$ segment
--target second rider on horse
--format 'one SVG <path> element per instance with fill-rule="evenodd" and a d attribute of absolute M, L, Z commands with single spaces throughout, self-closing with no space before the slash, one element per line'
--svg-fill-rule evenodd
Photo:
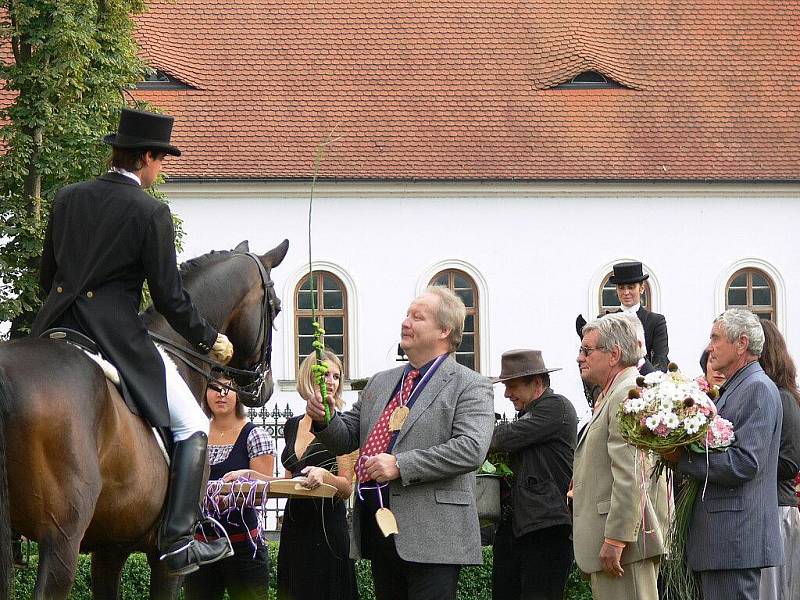
<path fill-rule="evenodd" d="M 174 442 L 166 509 L 158 541 L 166 566 L 172 574 L 185 575 L 233 553 L 227 538 L 206 542 L 193 538 L 199 515 L 199 500 L 204 490 L 207 441 L 209 422 L 174 365 L 152 341 L 139 315 L 143 284 L 146 279 L 154 306 L 175 330 L 200 351 L 227 365 L 233 354 L 232 344 L 200 315 L 184 287 L 177 267 L 172 218 L 169 207 L 145 192 L 158 177 L 166 154 L 180 156 L 180 149 L 170 144 L 173 117 L 123 108 L 117 133 L 105 137 L 103 141 L 113 146 L 110 171 L 97 178 L 61 188 L 55 199 L 46 232 L 39 279 L 47 298 L 31 329 L 34 336 L 54 327 L 72 328 L 95 340 L 105 356 L 120 370 L 123 385 L 138 412 L 153 426 L 170 428 Z"/>

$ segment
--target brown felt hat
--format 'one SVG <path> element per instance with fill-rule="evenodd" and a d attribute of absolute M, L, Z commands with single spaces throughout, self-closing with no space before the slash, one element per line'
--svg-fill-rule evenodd
<path fill-rule="evenodd" d="M 561 368 L 547 368 L 543 360 L 541 351 L 537 350 L 522 349 L 508 351 L 502 354 L 501 363 L 501 372 L 499 376 L 492 379 L 493 383 L 501 382 L 520 377 L 548 373 L 559 370 Z"/>

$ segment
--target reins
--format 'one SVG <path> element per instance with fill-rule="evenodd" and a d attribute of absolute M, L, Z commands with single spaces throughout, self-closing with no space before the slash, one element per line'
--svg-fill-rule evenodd
<path fill-rule="evenodd" d="M 204 377 L 207 383 L 212 379 L 211 372 L 217 369 L 237 385 L 227 384 L 223 386 L 234 391 L 245 402 L 260 397 L 266 376 L 271 370 L 272 334 L 274 318 L 274 308 L 268 290 L 274 286 L 274 282 L 270 279 L 262 262 L 255 253 L 236 253 L 252 258 L 256 263 L 261 280 L 263 293 L 257 340 L 261 338 L 260 357 L 253 369 L 241 369 L 228 366 L 155 332 L 148 332 L 151 338 L 157 341 L 167 353 Z M 187 356 L 203 363 L 208 368 L 202 368 L 187 358 Z M 238 379 L 252 379 L 251 383 L 242 385 Z"/>

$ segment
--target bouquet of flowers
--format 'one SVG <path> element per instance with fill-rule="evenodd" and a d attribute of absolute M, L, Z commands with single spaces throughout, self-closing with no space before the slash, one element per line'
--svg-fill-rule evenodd
<path fill-rule="evenodd" d="M 713 451 L 725 451 L 735 440 L 732 423 L 718 415 L 714 401 L 718 395 L 716 387 L 709 385 L 703 377 L 692 379 L 682 374 L 674 363 L 670 363 L 667 373 L 655 372 L 637 379 L 637 387 L 630 390 L 627 399 L 619 406 L 618 421 L 623 439 L 640 450 L 663 454 L 682 448 L 703 454 Z M 693 575 L 686 562 L 685 547 L 691 513 L 700 485 L 699 481 L 688 477 L 676 492 L 675 512 L 667 537 L 668 555 L 662 566 L 666 587 L 666 599 L 690 600 L 701 596 Z M 661 459 L 654 470 L 654 476 L 660 476 L 665 467 L 671 468 L 671 464 Z"/>
<path fill-rule="evenodd" d="M 683 375 L 672 362 L 667 373 L 656 371 L 636 380 L 639 387 L 630 389 L 626 400 L 620 405 L 618 418 L 622 436 L 629 444 L 644 450 L 656 452 L 668 452 L 682 446 L 691 446 L 696 450 L 705 451 L 706 443 L 710 447 L 727 447 L 733 440 L 733 432 L 729 422 L 718 416 L 713 399 L 717 396 L 716 388 L 711 387 L 703 378 L 691 379 Z"/>

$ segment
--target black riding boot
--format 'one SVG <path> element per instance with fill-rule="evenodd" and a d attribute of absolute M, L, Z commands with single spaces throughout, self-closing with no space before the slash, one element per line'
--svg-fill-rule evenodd
<path fill-rule="evenodd" d="M 227 538 L 206 542 L 194 539 L 194 532 L 199 519 L 199 501 L 205 490 L 206 481 L 204 475 L 207 447 L 207 435 L 201 432 L 197 432 L 185 440 L 176 442 L 172 458 L 166 510 L 159 534 L 159 548 L 164 554 L 162 558 L 171 574 L 185 575 L 195 571 L 202 565 L 212 563 L 232 555 L 233 551 Z"/>

